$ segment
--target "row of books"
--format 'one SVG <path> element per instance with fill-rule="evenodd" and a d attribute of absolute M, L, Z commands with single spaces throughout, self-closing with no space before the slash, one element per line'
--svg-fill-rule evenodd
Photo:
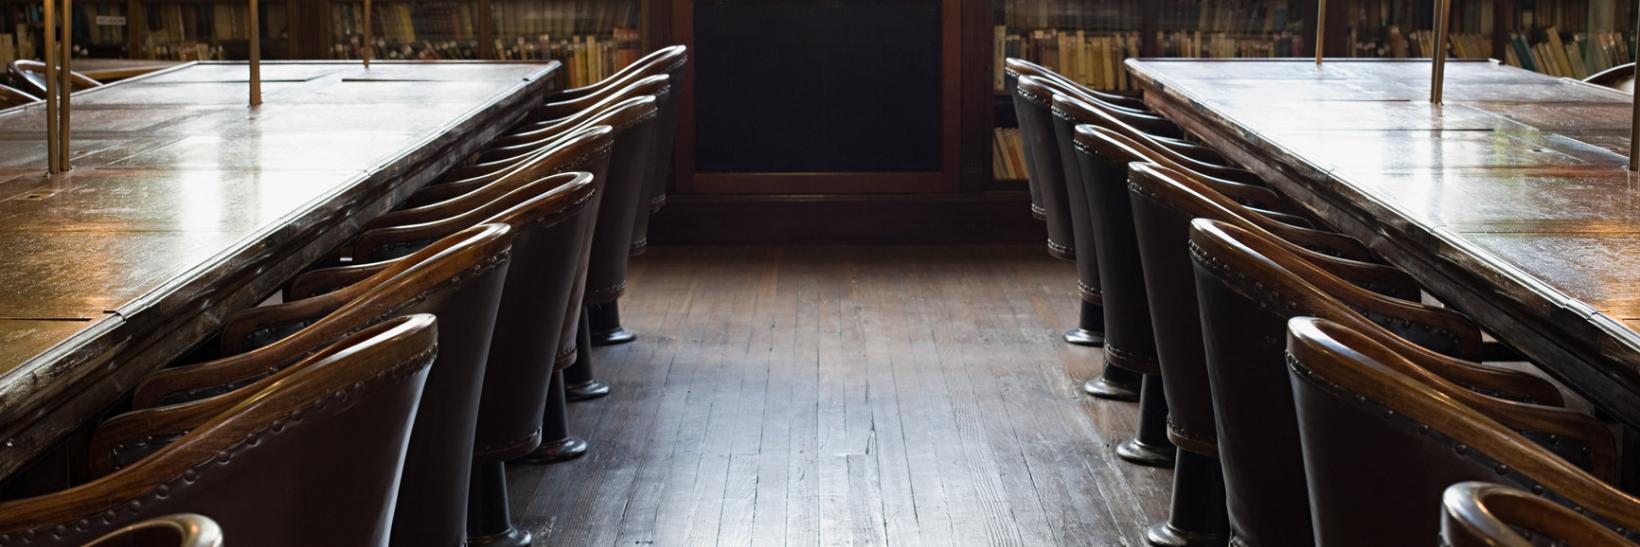
<path fill-rule="evenodd" d="M 1362 41 L 1357 38 L 1351 39 L 1354 46 L 1353 57 L 1422 58 L 1432 57 L 1435 50 L 1435 37 L 1433 31 L 1425 30 L 1403 34 L 1398 26 L 1392 25 L 1384 39 Z M 1493 45 L 1491 36 L 1486 34 L 1470 33 L 1449 34 L 1449 56 L 1467 59 L 1484 59 L 1492 57 Z"/>
<path fill-rule="evenodd" d="M 605 34 L 611 28 L 638 28 L 641 15 L 639 0 L 508 0 L 492 3 L 492 9 L 496 36 L 580 36 Z"/>
<path fill-rule="evenodd" d="M 105 45 L 123 45 L 126 41 L 127 20 L 125 14 L 125 6 L 112 4 L 76 4 L 73 9 L 80 20 L 75 22 L 74 35 L 76 42 Z"/>
<path fill-rule="evenodd" d="M 1129 30 L 1138 28 L 1141 24 L 1141 0 L 996 0 L 996 24 L 1015 29 L 1044 29 L 1067 28 L 1090 30 Z"/>
<path fill-rule="evenodd" d="M 224 60 L 226 57 L 222 46 L 208 43 L 194 42 L 176 42 L 145 47 L 143 50 L 145 58 L 160 60 L 185 61 Z"/>
<path fill-rule="evenodd" d="M 176 45 L 189 47 L 197 43 L 218 44 L 225 41 L 243 41 L 249 38 L 250 11 L 247 4 L 164 4 L 147 6 L 148 27 L 144 35 L 144 43 L 151 47 Z M 276 37 L 285 35 L 287 31 L 287 11 L 281 7 L 270 9 L 264 7 L 260 10 L 261 36 L 266 37 Z"/>
<path fill-rule="evenodd" d="M 1139 34 L 1135 32 L 1095 34 L 1084 30 L 1035 30 L 1028 34 L 1013 32 L 1006 26 L 995 26 L 994 31 L 994 68 L 993 88 L 999 91 L 1003 88 L 1003 59 L 1009 57 L 1025 59 L 1047 66 L 1076 81 L 1094 88 L 1111 90 L 1130 89 L 1132 85 L 1123 66 L 1123 60 L 1140 54 Z"/>
<path fill-rule="evenodd" d="M 640 32 L 635 29 L 617 28 L 608 36 L 572 36 L 567 39 L 555 39 L 547 34 L 532 39 L 517 36 L 511 40 L 498 39 L 495 44 L 498 58 L 502 60 L 558 60 L 563 63 L 567 87 L 576 87 L 594 83 L 635 61 L 644 54 Z"/>
<path fill-rule="evenodd" d="M 1203 57 L 1226 58 L 1281 57 L 1302 57 L 1306 55 L 1305 38 L 1302 34 L 1288 31 L 1246 35 L 1189 31 L 1159 33 L 1160 49 L 1164 57 Z"/>
<path fill-rule="evenodd" d="M 1633 35 L 1615 32 L 1595 33 L 1575 33 L 1570 36 L 1570 41 L 1563 40 L 1561 31 L 1551 26 L 1544 34 L 1544 40 L 1533 43 L 1522 33 L 1511 33 L 1505 61 L 1511 65 L 1552 75 L 1581 79 L 1616 65 L 1631 62 L 1634 56 L 1630 46 Z"/>
<path fill-rule="evenodd" d="M 475 5 L 450 3 L 425 4 L 379 3 L 372 6 L 372 33 L 392 44 L 416 44 L 428 41 L 439 43 L 452 40 L 475 40 L 476 34 L 474 20 Z M 363 3 L 332 3 L 332 32 L 338 36 L 351 36 L 362 35 L 364 31 Z"/>
<path fill-rule="evenodd" d="M 476 40 L 448 40 L 438 41 L 426 40 L 418 42 L 400 42 L 378 37 L 373 39 L 372 58 L 394 60 L 458 60 L 479 58 Z M 350 36 L 347 42 L 335 44 L 332 49 L 332 57 L 338 59 L 361 59 L 363 55 L 362 36 Z"/>
<path fill-rule="evenodd" d="M 1015 128 L 995 128 L 993 138 L 993 179 L 998 180 L 1024 180 L 1028 178 L 1025 165 L 1023 147 L 1019 130 Z"/>
<path fill-rule="evenodd" d="M 1405 34 L 1434 28 L 1434 4 L 1428 0 L 1355 0 L 1351 27 L 1357 35 L 1357 40 L 1363 42 L 1376 39 L 1381 43 L 1387 41 L 1390 32 L 1397 31 Z M 1460 0 L 1452 3 L 1448 31 L 1454 34 L 1492 34 L 1495 20 L 1494 3 L 1489 0 Z"/>
<path fill-rule="evenodd" d="M 1192 30 L 1200 32 L 1245 34 L 1252 33 L 1267 33 L 1302 29 L 1299 6 L 1294 0 L 1200 0 L 1180 2 L 1164 2 L 1158 15 L 1159 30 L 1169 31 L 1180 30 Z"/>
<path fill-rule="evenodd" d="M 15 33 L 0 33 L 0 64 L 8 64 L 17 59 L 31 59 L 37 57 L 36 45 L 34 28 L 26 23 L 16 23 L 14 27 Z"/>

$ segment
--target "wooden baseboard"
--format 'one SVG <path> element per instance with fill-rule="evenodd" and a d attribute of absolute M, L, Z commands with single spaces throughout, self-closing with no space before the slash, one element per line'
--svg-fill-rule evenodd
<path fill-rule="evenodd" d="M 805 195 L 781 196 L 671 195 L 665 207 L 651 218 L 649 242 L 654 245 L 723 244 L 1039 244 L 1046 238 L 1043 224 L 1031 216 L 1026 192 L 991 192 L 977 194 L 876 195 Z"/>

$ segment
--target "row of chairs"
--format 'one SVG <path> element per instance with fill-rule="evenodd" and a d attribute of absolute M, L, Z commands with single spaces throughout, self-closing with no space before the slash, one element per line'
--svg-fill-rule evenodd
<path fill-rule="evenodd" d="M 669 113 L 687 56 L 682 46 L 658 50 L 600 83 L 555 94 L 517 127 L 462 166 L 412 195 L 402 208 L 369 220 L 357 237 L 289 282 L 275 299 L 227 318 L 208 360 L 167 366 L 143 379 L 131 394 L 131 409 L 97 425 L 86 450 L 90 482 L 44 496 L 0 503 L 0 545 L 76 545 L 145 518 L 181 512 L 198 513 L 215 520 L 234 545 L 529 545 L 533 538 L 511 522 L 505 479 L 507 463 L 555 463 L 585 454 L 588 444 L 568 431 L 567 400 L 600 396 L 610 389 L 592 376 L 590 305 L 612 307 L 624 290 L 627 259 L 644 248 L 647 215 L 663 202 L 672 132 Z"/>
<path fill-rule="evenodd" d="M 1506 347 L 1488 341 L 1470 317 L 1426 302 L 1416 280 L 1377 257 L 1368 246 L 1333 230 L 1304 208 L 1131 98 L 1100 95 L 1031 62 L 1009 59 L 1006 66 L 1028 158 L 1034 206 L 1047 223 L 1049 254 L 1077 262 L 1083 321 L 1070 340 L 1103 342 L 1106 371 L 1085 386 L 1090 395 L 1141 401 L 1138 431 L 1116 449 L 1120 458 L 1143 465 L 1175 468 L 1170 518 L 1145 530 L 1152 545 L 1410 545 L 1430 541 L 1444 525 L 1435 512 L 1447 487 L 1470 480 L 1506 483 L 1587 515 L 1619 534 L 1638 529 L 1640 501 L 1615 488 L 1620 461 L 1612 428 L 1570 404 L 1560 388 L 1539 375 L 1481 360 L 1520 357 Z M 1520 506 L 1502 487 L 1467 485 L 1446 494 L 1449 533 L 1505 543 L 1509 529 L 1475 521 L 1501 515 L 1473 509 L 1490 503 Z M 1530 520 L 1510 523 L 1550 535 L 1570 533 L 1575 525 Z"/>

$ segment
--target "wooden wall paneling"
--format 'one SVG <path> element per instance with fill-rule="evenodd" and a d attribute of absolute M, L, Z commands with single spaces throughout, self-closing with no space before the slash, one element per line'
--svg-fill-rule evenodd
<path fill-rule="evenodd" d="M 966 48 L 962 37 L 964 16 L 961 0 L 941 0 L 943 65 L 942 70 L 943 85 L 941 134 L 944 140 L 942 154 L 942 170 L 943 188 L 930 189 L 935 192 L 956 192 L 960 186 L 962 155 L 963 106 L 964 96 L 962 83 L 965 77 L 963 58 Z M 968 79 L 983 80 L 977 76 Z"/>
<path fill-rule="evenodd" d="M 973 192 L 986 190 L 992 181 L 993 165 L 992 143 L 995 114 L 996 95 L 989 79 L 979 76 L 994 74 L 996 70 L 993 39 L 995 18 L 991 0 L 966 2 L 962 4 L 962 66 L 981 68 L 966 74 L 961 83 L 962 93 L 962 110 L 960 114 L 961 166 L 960 191 Z"/>
<path fill-rule="evenodd" d="M 146 11 L 139 0 L 127 0 L 126 28 L 127 36 L 127 57 L 133 59 L 143 58 L 141 48 L 142 40 L 147 28 L 145 21 Z"/>
<path fill-rule="evenodd" d="M 492 12 L 492 0 L 477 0 L 475 19 L 476 33 L 478 42 L 477 47 L 477 54 L 480 59 L 491 59 L 496 58 L 495 41 L 494 16 Z"/>
<path fill-rule="evenodd" d="M 695 193 L 694 176 L 694 148 L 695 134 L 694 87 L 696 63 L 692 60 L 686 66 L 686 76 L 681 94 L 677 116 L 678 127 L 674 145 L 674 168 L 672 186 L 679 194 Z M 694 54 L 693 0 L 670 0 L 672 42 L 689 47 L 692 58 Z M 657 3 L 669 0 L 651 0 Z"/>

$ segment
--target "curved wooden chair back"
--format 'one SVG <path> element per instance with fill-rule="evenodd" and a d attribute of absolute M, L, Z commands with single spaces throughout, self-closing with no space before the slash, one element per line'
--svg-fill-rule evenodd
<path fill-rule="evenodd" d="M 1065 134 L 1069 135 L 1069 127 L 1084 124 L 1091 124 L 1111 129 L 1145 145 L 1175 162 L 1194 171 L 1220 179 L 1252 185 L 1265 185 L 1264 181 L 1255 174 L 1242 169 L 1211 161 L 1202 157 L 1217 157 L 1216 152 L 1192 145 L 1186 146 L 1161 138 L 1111 115 L 1109 111 L 1069 94 L 1055 93 L 1053 97 L 1053 111 L 1056 122 L 1067 127 Z"/>
<path fill-rule="evenodd" d="M 362 280 L 330 293 L 252 309 L 230 317 L 222 333 L 222 354 L 230 356 L 212 362 L 160 370 L 140 383 L 135 402 L 177 401 L 231 391 L 289 363 L 285 355 L 299 355 L 343 333 L 401 313 L 430 313 L 444 319 L 439 334 L 439 354 L 420 404 L 424 412 L 415 422 L 401 493 L 405 498 L 394 526 L 394 536 L 459 541 L 465 534 L 465 498 L 479 396 L 510 255 L 507 245 L 513 235 L 506 225 L 488 225 L 453 233 L 396 264 L 376 270 Z"/>
<path fill-rule="evenodd" d="M 552 175 L 513 187 L 507 193 L 456 216 L 425 223 L 376 228 L 365 233 L 359 241 L 387 247 L 412 246 L 479 223 L 500 223 L 513 227 L 512 258 L 505 277 L 502 301 L 496 315 L 476 421 L 476 430 L 471 443 L 474 465 L 509 460 L 528 454 L 539 442 L 550 374 L 572 362 L 575 348 L 572 319 L 579 317 L 579 285 L 583 286 L 592 225 L 601 200 L 598 181 L 589 173 L 575 172 Z M 388 267 L 398 259 L 389 259 L 381 262 L 310 271 L 293 282 L 292 293 L 304 294 L 314 287 L 350 282 Z"/>
<path fill-rule="evenodd" d="M 1034 192 L 1032 209 L 1039 209 L 1047 230 L 1046 244 L 1050 255 L 1065 261 L 1076 261 L 1076 248 L 1071 209 L 1072 204 L 1067 183 L 1068 177 L 1073 170 L 1074 161 L 1067 165 L 1062 146 L 1058 141 L 1050 113 L 1054 89 L 1042 83 L 1042 79 L 1028 76 L 1019 78 L 1015 90 L 1015 104 L 1027 166 L 1027 175 Z M 1091 291 L 1097 293 L 1096 284 Z"/>
<path fill-rule="evenodd" d="M 15 83 L 26 88 L 29 93 L 38 97 L 44 97 L 47 92 L 46 79 L 46 64 L 40 61 L 20 59 L 12 62 L 8 67 Z M 102 83 L 76 71 L 71 71 L 71 81 L 75 92 L 101 86 Z"/>
<path fill-rule="evenodd" d="M 497 138 L 480 156 L 476 165 L 462 168 L 477 171 L 487 165 L 498 165 L 550 143 L 555 139 L 572 130 L 584 126 L 586 122 L 627 101 L 646 96 L 656 97 L 658 110 L 660 97 L 669 95 L 672 86 L 664 76 L 653 76 L 633 83 L 609 95 L 597 104 L 563 117 L 541 122 L 514 133 Z"/>
<path fill-rule="evenodd" d="M 1156 164 L 1138 163 L 1130 164 L 1127 185 L 1145 290 L 1154 327 L 1156 353 L 1167 394 L 1169 439 L 1182 450 L 1217 458 L 1216 425 L 1202 339 L 1202 329 L 1188 244 L 1189 222 L 1196 218 L 1214 218 L 1249 228 L 1256 233 L 1268 234 L 1252 222 L 1167 176 Z M 1361 272 L 1360 276 L 1395 288 L 1415 299 L 1418 294 L 1418 286 L 1402 273 L 1387 267 L 1328 257 L 1276 239 L 1288 249 L 1307 257 L 1317 257 L 1329 261 L 1334 271 Z M 1120 145 L 1114 133 L 1104 128 L 1080 126 L 1077 138 L 1079 143 L 1089 139 L 1107 140 L 1106 146 Z M 1231 201 L 1215 194 L 1221 201 Z"/>
<path fill-rule="evenodd" d="M 87 543 L 85 547 L 223 547 L 223 536 L 219 526 L 212 520 L 200 514 L 184 513 L 146 520 L 126 527 Z"/>
<path fill-rule="evenodd" d="M 1010 57 L 1005 60 L 1004 69 L 1006 74 L 1016 79 L 1023 76 L 1031 76 L 1059 81 L 1064 85 L 1074 87 L 1087 96 L 1118 107 L 1141 113 L 1148 112 L 1148 108 L 1140 98 L 1109 93 L 1093 89 L 1082 85 L 1042 65 L 1026 60 Z"/>
<path fill-rule="evenodd" d="M 1170 121 L 1157 115 L 1146 113 L 1137 113 L 1108 104 L 1088 96 L 1075 87 L 1066 85 L 1056 80 L 1028 76 L 1020 78 L 1022 82 L 1029 82 L 1033 85 L 1044 87 L 1052 91 L 1051 95 L 1061 95 L 1079 100 L 1092 108 L 1096 108 L 1133 129 L 1164 140 L 1162 141 L 1192 152 L 1200 152 L 1200 148 L 1193 145 L 1180 145 L 1183 134 L 1181 129 Z M 1212 158 L 1219 158 L 1215 153 Z"/>
<path fill-rule="evenodd" d="M 1445 310 L 1349 290 L 1356 287 L 1304 265 L 1275 244 L 1229 225 L 1206 219 L 1195 219 L 1189 236 L 1220 459 L 1224 471 L 1232 533 L 1260 545 L 1288 537 L 1307 537 L 1310 507 L 1292 399 L 1281 364 L 1286 320 L 1297 315 L 1315 315 L 1357 324 L 1376 323 L 1451 351 L 1477 348 L 1479 335 L 1465 318 Z M 1464 378 L 1464 382 L 1522 398 L 1559 403 L 1559 392 L 1545 381 L 1514 371 L 1497 370 L 1453 359 L 1439 361 L 1443 376 Z M 1374 306 L 1357 312 L 1340 303 L 1341 299 L 1352 306 Z M 1380 334 L 1383 339 L 1398 341 L 1399 336 Z M 1272 255 L 1286 258 L 1280 264 L 1271 259 Z M 1281 267 L 1288 263 L 1303 274 Z M 1258 241 L 1256 248 L 1242 242 Z"/>
<path fill-rule="evenodd" d="M 1636 70 L 1635 63 L 1627 63 L 1609 68 L 1586 78 L 1582 81 L 1589 83 L 1632 93 L 1635 89 Z"/>
<path fill-rule="evenodd" d="M 343 340 L 344 348 L 327 353 L 199 424 L 182 437 L 125 468 L 89 483 L 45 496 L 0 503 L 0 538 L 41 540 L 60 545 L 77 545 L 143 519 L 181 512 L 209 512 L 224 529 L 233 530 L 235 546 L 340 545 L 386 545 L 410 427 L 436 347 L 435 319 L 424 314 L 400 320 L 391 330 Z"/>
<path fill-rule="evenodd" d="M 18 89 L 4 85 L 0 85 L 0 109 L 4 109 L 40 101 L 42 99 Z"/>
<path fill-rule="evenodd" d="M 1193 174 L 1199 180 L 1212 186 L 1216 192 L 1252 207 L 1257 207 L 1262 214 L 1285 223 L 1303 226 L 1309 224 L 1308 220 L 1301 216 L 1302 210 L 1279 193 L 1265 186 L 1218 178 L 1196 171 L 1178 161 L 1176 156 L 1107 127 L 1089 124 L 1075 125 L 1074 145 L 1089 148 L 1095 153 L 1103 155 L 1112 161 L 1125 164 L 1132 162 L 1144 162 L 1153 163 Z"/>
<path fill-rule="evenodd" d="M 655 65 L 661 65 L 667 67 L 662 71 L 671 70 L 676 66 L 680 66 L 687 61 L 687 45 L 672 45 L 660 48 L 645 55 L 600 81 L 582 87 L 567 89 L 550 97 L 548 102 L 562 102 L 580 98 L 630 79 L 633 74 L 641 72 L 652 75 Z"/>
<path fill-rule="evenodd" d="M 686 49 L 680 46 L 663 48 L 630 65 L 619 73 L 589 87 L 593 89 L 567 91 L 571 96 L 555 96 L 545 105 L 531 112 L 530 120 L 548 120 L 563 117 L 592 106 L 624 87 L 649 77 L 664 76 L 670 80 L 674 71 L 681 71 L 687 60 Z"/>
<path fill-rule="evenodd" d="M 508 160 L 509 165 L 494 170 L 493 174 L 478 176 L 427 186 L 413 195 L 407 202 L 414 207 L 449 199 L 510 175 L 540 156 L 558 152 L 563 141 L 570 136 L 602 126 L 608 127 L 613 144 L 623 150 L 609 149 L 610 156 L 624 150 L 629 156 L 636 150 L 648 150 L 649 143 L 644 141 L 650 134 L 632 129 L 645 129 L 653 125 L 642 125 L 655 117 L 654 98 L 645 96 L 629 99 L 583 121 L 553 140 L 542 145 L 537 151 L 514 160 Z M 608 175 L 607 167 L 601 170 L 588 165 L 596 156 L 605 152 L 597 152 L 589 156 L 573 156 L 566 161 L 580 165 L 573 170 L 589 171 L 601 179 Z M 538 168 L 531 176 L 538 177 L 549 173 Z M 620 165 L 612 162 L 610 166 Z"/>
<path fill-rule="evenodd" d="M 1303 447 L 1318 544 L 1343 546 L 1400 545 L 1427 542 L 1439 532 L 1439 518 L 1433 509 L 1447 486 L 1462 481 L 1489 480 L 1535 491 L 1556 502 L 1578 509 L 1612 527 L 1631 531 L 1640 529 L 1640 500 L 1611 486 L 1543 446 L 1453 394 L 1463 391 L 1417 375 L 1426 363 L 1382 345 L 1339 324 L 1313 318 L 1298 318 L 1290 322 L 1287 337 L 1288 371 Z"/>
<path fill-rule="evenodd" d="M 1471 481 L 1452 485 L 1445 490 L 1442 497 L 1441 542 L 1447 547 L 1537 547 L 1533 539 L 1550 542 L 1556 545 L 1571 545 L 1591 547 L 1634 547 L 1635 544 L 1587 517 L 1546 499 L 1515 488 L 1487 482 Z M 1521 531 L 1527 532 L 1532 538 L 1522 535 Z"/>
<path fill-rule="evenodd" d="M 616 111 L 610 111 L 574 129 L 529 156 L 491 174 L 429 185 L 410 196 L 405 210 L 419 210 L 425 206 L 458 197 L 503 179 L 516 179 L 531 180 L 567 170 L 583 170 L 601 179 L 608 174 L 608 164 L 599 164 L 612 156 L 617 139 L 617 130 L 611 123 L 592 123 L 592 121 L 614 121 L 618 123 L 630 123 L 631 118 L 643 115 L 644 106 L 629 106 Z M 601 138 L 595 138 L 595 142 L 584 141 L 587 133 L 607 134 L 607 143 Z M 607 146 L 593 147 L 603 141 Z M 396 217 L 391 223 L 402 224 Z"/>

